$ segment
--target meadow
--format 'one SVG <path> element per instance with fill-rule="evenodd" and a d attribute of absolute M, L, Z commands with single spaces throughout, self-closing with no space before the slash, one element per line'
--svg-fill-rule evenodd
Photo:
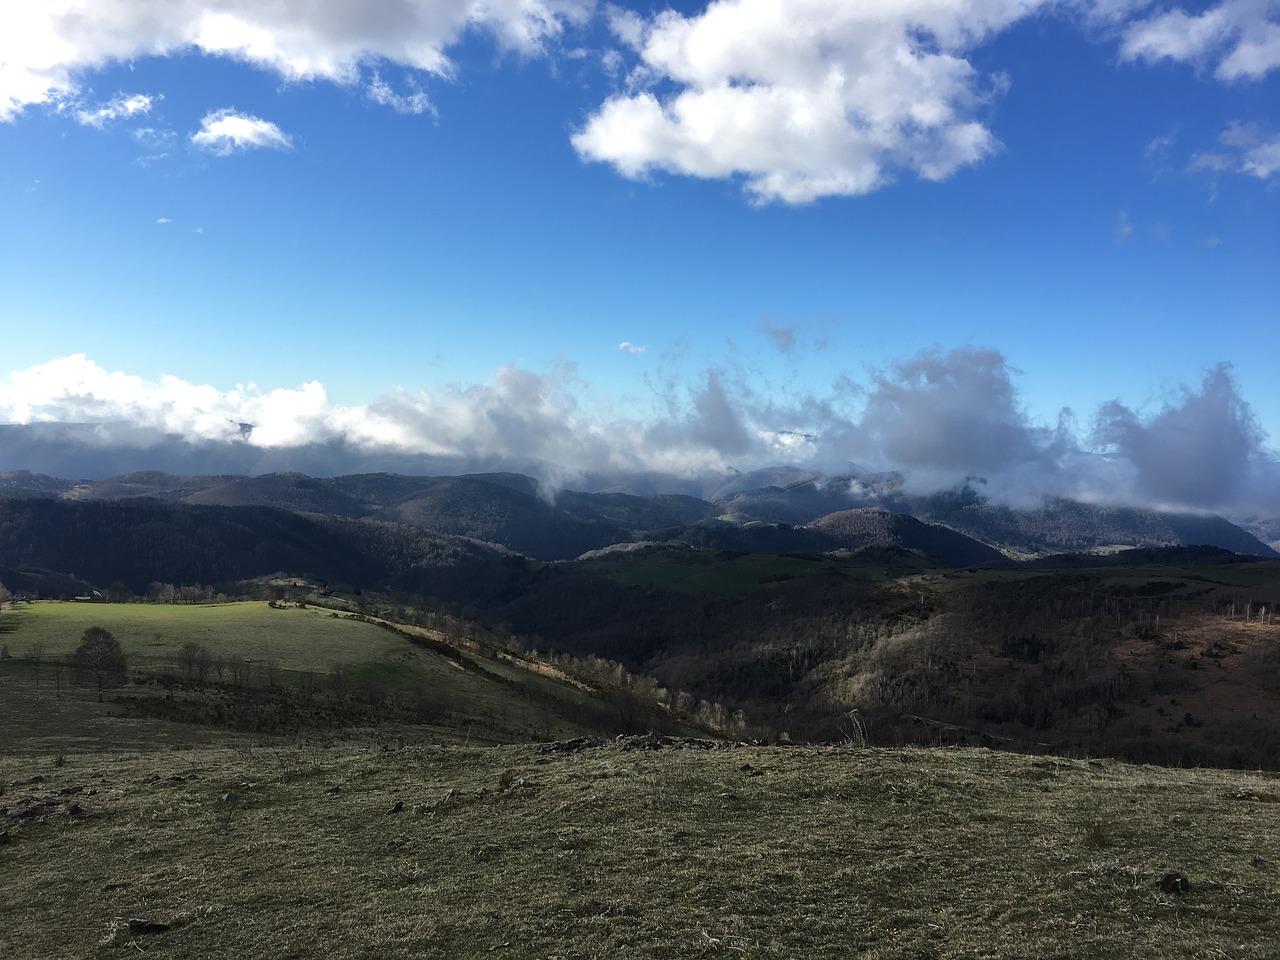
<path fill-rule="evenodd" d="M 66 656 L 74 650 L 86 628 L 97 625 L 109 630 L 120 642 L 131 665 L 143 669 L 174 662 L 183 643 L 203 643 L 224 656 L 276 662 L 282 671 L 324 670 L 332 663 L 383 661 L 402 651 L 405 642 L 371 624 L 333 616 L 333 611 L 318 607 L 270 607 L 265 600 L 206 604 L 121 604 L 54 602 L 20 604 L 0 615 L 0 641 L 8 644 L 14 657 L 34 642 L 45 642 L 48 657 Z"/>
<path fill-rule="evenodd" d="M 330 737 L 350 726 L 380 728 L 389 736 L 496 743 L 571 736 L 595 731 L 612 719 L 609 708 L 587 690 L 505 660 L 483 657 L 462 647 L 446 647 L 433 631 L 356 618 L 324 608 L 253 601 L 204 605 L 39 603 L 17 605 L 0 613 L 0 641 L 11 655 L 0 661 L 0 736 L 9 752 L 200 746 L 248 732 L 276 742 L 288 742 L 309 726 Z M 70 671 L 56 663 L 72 652 L 89 626 L 102 626 L 119 639 L 129 665 L 131 682 L 98 702 L 95 691 L 72 685 Z M 206 647 L 213 659 L 202 682 L 194 680 L 182 663 L 181 648 L 192 643 Z M 40 643 L 45 648 L 38 664 L 31 651 Z"/>

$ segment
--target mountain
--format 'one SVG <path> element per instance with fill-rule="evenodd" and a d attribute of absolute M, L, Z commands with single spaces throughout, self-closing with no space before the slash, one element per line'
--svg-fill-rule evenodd
<path fill-rule="evenodd" d="M 35 498 L 59 498 L 67 495 L 77 487 L 74 482 L 31 472 L 27 470 L 0 473 L 0 497 Z"/>
<path fill-rule="evenodd" d="M 1259 537 L 1219 516 L 1100 505 L 1050 497 L 1031 509 L 992 503 L 970 486 L 928 495 L 905 494 L 896 474 L 820 478 L 794 468 L 778 468 L 738 477 L 720 486 L 712 501 L 677 492 L 641 496 L 616 491 L 554 490 L 526 475 L 508 472 L 428 477 L 379 473 L 317 478 L 300 473 L 177 476 L 158 471 L 131 472 L 96 481 L 73 482 L 21 471 L 0 475 L 0 496 L 57 498 L 104 502 L 145 498 L 202 506 L 259 507 L 349 519 L 375 519 L 493 543 L 541 560 L 565 560 L 619 543 L 647 540 L 677 540 L 705 548 L 779 553 L 814 552 L 891 544 L 931 557 L 942 566 L 1002 563 L 995 550 L 1014 558 L 1175 545 L 1207 545 L 1256 556 L 1280 556 Z M 749 486 L 760 480 L 789 480 L 785 485 Z M 1276 529 L 1256 520 L 1253 526 L 1263 533 Z"/>
<path fill-rule="evenodd" d="M 200 505 L 235 506 L 266 506 L 295 512 L 317 514 L 348 518 L 358 518 L 368 512 L 359 499 L 337 488 L 330 481 L 314 479 L 298 473 L 277 473 L 258 476 L 234 478 L 198 489 L 182 499 L 186 503 Z"/>
<path fill-rule="evenodd" d="M 924 522 L 913 517 L 875 508 L 861 508 L 832 513 L 818 519 L 810 526 L 843 545 L 856 549 L 872 546 L 895 546 L 919 552 L 938 561 L 939 565 L 955 567 L 982 566 L 1002 566 L 1008 563 L 1007 558 L 997 550 L 974 538 L 939 524 Z"/>
<path fill-rule="evenodd" d="M 417 564 L 446 565 L 464 559 L 488 562 L 502 557 L 501 552 L 472 542 L 397 525 L 305 516 L 289 510 L 260 506 L 198 506 L 143 498 L 104 502 L 83 502 L 37 498 L 0 498 L 0 566 L 18 574 L 25 570 L 62 572 L 104 590 L 117 582 L 133 593 L 145 595 L 153 581 L 190 585 L 225 584 L 281 573 L 358 586 L 371 586 Z"/>
<path fill-rule="evenodd" d="M 868 477 L 808 478 L 787 485 L 735 491 L 720 501 L 724 513 L 740 521 L 805 524 L 832 513 L 851 509 L 877 508 L 950 527 L 1016 557 L 1131 547 L 1207 544 L 1242 553 L 1274 558 L 1280 554 L 1253 534 L 1219 516 L 1083 503 L 1063 498 L 1046 498 L 1039 506 L 1021 508 L 993 503 L 969 486 L 927 495 L 906 494 L 892 475 L 877 475 Z"/>

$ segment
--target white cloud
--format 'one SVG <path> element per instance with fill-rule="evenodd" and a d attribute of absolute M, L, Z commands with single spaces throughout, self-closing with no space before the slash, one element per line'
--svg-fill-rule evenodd
<path fill-rule="evenodd" d="M 401 114 L 418 115 L 432 109 L 430 102 L 425 93 L 414 89 L 408 96 L 397 93 L 376 71 L 366 89 L 370 99 L 381 105 L 390 107 Z"/>
<path fill-rule="evenodd" d="M 967 52 L 1011 24 L 1047 4 L 1048 0 L 864 0 L 855 4 L 815 0 L 715 0 L 699 15 L 685 16 L 669 10 L 644 21 L 629 11 L 613 11 L 613 32 L 639 56 L 628 90 L 612 95 L 572 138 L 582 157 L 611 164 L 627 177 L 640 178 L 657 169 L 702 178 L 743 177 L 746 190 L 758 201 L 808 202 L 824 196 L 865 194 L 879 188 L 904 169 L 928 180 L 941 180 L 993 153 L 999 144 L 977 116 L 985 97 L 1004 82 L 1000 77 L 982 77 L 966 58 Z"/>
<path fill-rule="evenodd" d="M 1156 62 L 1167 59 L 1213 69 L 1214 76 L 1221 81 L 1258 80 L 1280 65 L 1280 3 L 1275 0 L 1223 0 L 1200 13 L 1189 14 L 1180 9 L 1169 10 L 1131 23 L 1124 30 L 1121 51 L 1122 58 Z"/>
<path fill-rule="evenodd" d="M 73 112 L 80 124 L 102 129 L 106 124 L 119 119 L 128 119 L 149 113 L 153 104 L 153 97 L 139 93 L 128 97 L 122 94 L 95 109 L 80 107 Z"/>
<path fill-rule="evenodd" d="M 1132 466 L 1140 492 L 1165 502 L 1215 508 L 1231 501 L 1237 492 L 1267 466 L 1259 457 L 1263 436 L 1248 405 L 1239 396 L 1227 365 L 1222 363 L 1207 373 L 1198 392 L 1183 388 L 1182 396 L 1154 416 L 1143 420 L 1139 414 L 1115 401 L 1104 405 L 1098 415 L 1094 432 L 1099 440 L 1111 446 Z M 1276 472 L 1274 463 L 1268 472 Z"/>
<path fill-rule="evenodd" d="M 634 355 L 646 353 L 647 348 L 645 346 L 634 344 L 628 341 L 624 341 L 618 344 L 618 349 Z"/>
<path fill-rule="evenodd" d="M 1185 388 L 1154 416 L 1145 417 L 1115 401 L 1099 410 L 1093 439 L 1106 447 L 1101 453 L 1077 436 L 1073 419 L 1065 413 L 1055 427 L 1036 425 L 1022 408 L 1012 372 L 998 350 L 969 348 L 950 351 L 927 350 L 872 375 L 866 387 L 845 387 L 861 399 L 855 410 L 842 406 L 839 383 L 829 397 L 774 398 L 758 378 L 715 369 L 661 391 L 668 408 L 645 420 L 611 415 L 571 366 L 551 375 L 502 366 L 484 383 L 394 394 L 363 405 L 336 405 L 319 381 L 264 391 L 253 385 L 222 389 L 165 376 L 155 381 L 107 370 L 80 353 L 14 372 L 0 384 L 0 423 L 101 423 L 106 443 L 149 449 L 159 443 L 255 451 L 254 456 L 308 449 L 341 449 L 348 473 L 361 469 L 362 458 L 385 454 L 442 458 L 462 469 L 543 469 L 549 476 L 653 470 L 689 477 L 789 462 L 842 472 L 852 463 L 904 472 L 910 489 L 943 489 L 978 473 L 994 498 L 1026 502 L 1048 495 L 1214 508 L 1236 505 L 1280 510 L 1280 465 L 1263 448 L 1264 437 L 1224 365 L 1209 371 L 1199 389 Z"/>
<path fill-rule="evenodd" d="M 289 149 L 292 145 L 291 139 L 275 124 L 257 117 L 239 113 L 229 107 L 207 114 L 202 120 L 200 130 L 191 136 L 191 143 L 222 157 L 234 152 L 260 148 Z"/>
<path fill-rule="evenodd" d="M 1244 153 L 1241 166 L 1243 171 L 1261 179 L 1266 179 L 1280 171 L 1280 134 L 1272 136 L 1268 139 L 1263 139 L 1247 148 Z"/>
<path fill-rule="evenodd" d="M 159 217 L 155 222 L 159 225 L 163 225 L 171 223 L 171 219 L 167 217 Z"/>
<path fill-rule="evenodd" d="M 360 79 L 362 65 L 386 62 L 441 76 L 449 76 L 454 69 L 446 51 L 469 29 L 480 28 L 492 33 L 504 47 L 532 55 L 562 34 L 566 24 L 586 17 L 593 0 L 368 0 L 357 5 L 345 0 L 77 0 L 13 0 L 0 5 L 0 122 L 12 119 L 27 106 L 74 96 L 84 75 L 112 63 L 150 56 L 170 56 L 192 51 L 239 60 L 294 80 L 324 80 L 350 84 Z"/>
<path fill-rule="evenodd" d="M 1230 123 L 1218 139 L 1231 152 L 1217 151 L 1204 152 L 1194 156 L 1188 167 L 1189 172 L 1209 171 L 1213 173 L 1240 172 L 1265 181 L 1280 171 L 1280 133 L 1267 134 L 1254 124 Z"/>

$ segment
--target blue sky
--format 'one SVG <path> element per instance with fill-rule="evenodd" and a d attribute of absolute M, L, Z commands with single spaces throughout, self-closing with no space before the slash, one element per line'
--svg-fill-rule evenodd
<path fill-rule="evenodd" d="M 1165 6 L 1134 0 L 812 0 L 610 5 L 571 0 L 250 3 L 246 0 L 58 0 L 0 12 L 0 331 L 0 421 L 113 420 L 211 441 L 234 439 L 225 425 L 248 420 L 263 447 L 329 440 L 461 456 L 510 454 L 575 470 L 654 468 L 685 473 L 774 462 L 904 469 L 936 485 L 981 472 L 1008 490 L 1265 510 L 1279 500 L 1280 362 L 1280 2 L 1244 0 Z M 1227 461 L 1230 469 L 1184 487 L 1161 485 L 1170 444 L 1190 459 Z M 912 441 L 938 432 L 970 438 L 967 449 Z"/>

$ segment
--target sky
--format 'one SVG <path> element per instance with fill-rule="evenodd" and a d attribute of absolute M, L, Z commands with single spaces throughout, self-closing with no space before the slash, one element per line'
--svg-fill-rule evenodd
<path fill-rule="evenodd" d="M 320 444 L 439 457 L 461 466 L 504 462 L 557 473 L 659 471 L 681 476 L 786 463 L 828 472 L 898 470 L 923 489 L 980 477 L 996 497 L 1025 500 L 1044 495 L 1280 515 L 1280 0 L 787 0 L 612 4 L 567 0 L 47 0 L 0 4 L 0 425 L 103 424 L 92 442 L 147 449 L 165 438 L 269 452 Z"/>

